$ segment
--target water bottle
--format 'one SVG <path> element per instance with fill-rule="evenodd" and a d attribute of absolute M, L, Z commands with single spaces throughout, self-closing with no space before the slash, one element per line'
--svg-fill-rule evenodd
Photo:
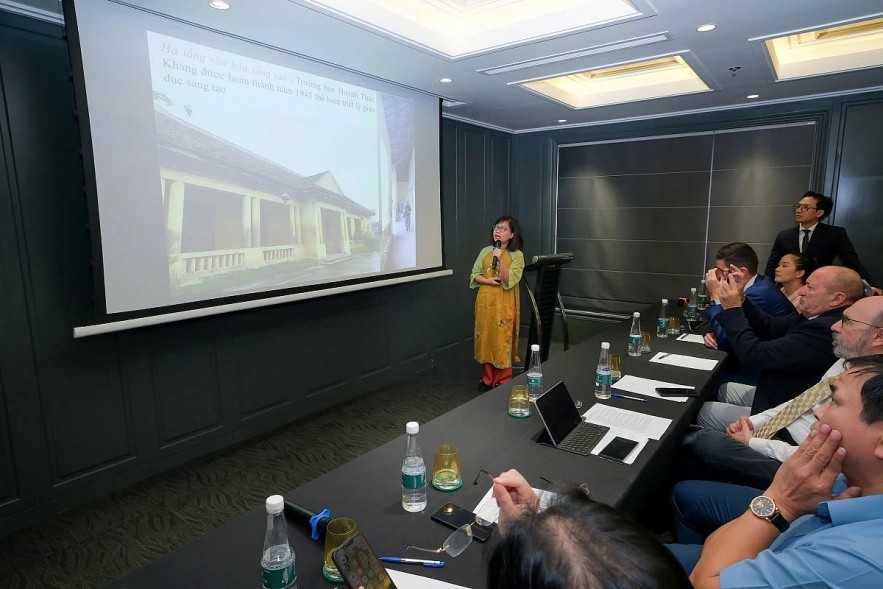
<path fill-rule="evenodd" d="M 421 450 L 418 443 L 419 424 L 413 421 L 406 424 L 407 441 L 406 452 L 402 467 L 402 506 L 405 511 L 412 512 L 419 512 L 425 509 L 427 503 L 426 468 Z"/>
<path fill-rule="evenodd" d="M 661 307 L 658 318 L 657 325 L 657 338 L 667 338 L 667 334 L 669 319 L 668 299 L 663 298 L 661 301 Z"/>
<path fill-rule="evenodd" d="M 541 365 L 540 347 L 537 343 L 531 346 L 531 356 L 527 373 L 527 379 L 529 394 L 529 401 L 534 402 L 544 392 L 543 387 L 543 377 Z"/>
<path fill-rule="evenodd" d="M 596 372 L 595 395 L 597 399 L 609 399 L 611 396 L 611 369 L 609 361 L 609 350 L 610 346 L 609 342 L 602 342 L 598 365 Z M 640 347 L 640 335 L 639 337 L 638 347 Z"/>
<path fill-rule="evenodd" d="M 707 309 L 709 300 L 707 291 L 706 286 L 706 280 L 702 279 L 700 282 L 700 286 L 697 297 L 697 307 L 699 311 L 703 311 Z"/>
<path fill-rule="evenodd" d="M 687 309 L 686 315 L 688 320 L 697 318 L 698 315 L 697 310 L 697 289 L 694 287 L 690 289 L 690 296 L 688 300 Z"/>
<path fill-rule="evenodd" d="M 637 357 L 641 355 L 641 339 L 642 339 L 640 323 L 640 312 L 633 312 L 633 319 L 628 338 L 628 355 Z"/>
<path fill-rule="evenodd" d="M 287 523 L 283 514 L 284 502 L 282 495 L 272 495 L 266 499 L 267 525 L 261 561 L 262 573 L 262 589 L 283 589 L 295 586 L 297 576 L 295 561 L 295 553 L 288 543 L 287 532 Z"/>

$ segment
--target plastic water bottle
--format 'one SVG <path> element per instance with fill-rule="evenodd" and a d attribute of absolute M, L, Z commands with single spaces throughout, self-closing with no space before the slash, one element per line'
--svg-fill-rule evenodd
<path fill-rule="evenodd" d="M 596 372 L 595 395 L 597 399 L 609 399 L 611 396 L 611 369 L 609 361 L 609 350 L 610 346 L 609 342 L 602 342 L 598 365 Z M 637 346 L 640 347 L 640 338 Z"/>
<path fill-rule="evenodd" d="M 633 312 L 633 319 L 628 338 L 628 355 L 637 357 L 641 355 L 641 340 L 642 338 L 640 322 L 640 312 Z"/>
<path fill-rule="evenodd" d="M 697 296 L 697 307 L 699 311 L 703 311 L 707 309 L 709 300 L 707 291 L 706 286 L 706 280 L 702 279 L 700 282 L 700 287 Z"/>
<path fill-rule="evenodd" d="M 262 589 L 283 589 L 295 586 L 297 576 L 295 560 L 295 553 L 288 543 L 287 530 L 287 523 L 283 514 L 284 502 L 282 495 L 272 495 L 266 499 L 267 525 L 261 561 L 262 573 Z"/>
<path fill-rule="evenodd" d="M 694 287 L 690 289 L 691 291 L 687 306 L 687 319 L 696 319 L 698 315 L 697 310 L 698 303 L 697 300 L 697 289 Z"/>
<path fill-rule="evenodd" d="M 407 441 L 406 452 L 402 467 L 402 506 L 405 511 L 412 512 L 419 512 L 425 509 L 427 503 L 426 468 L 418 441 L 419 426 L 418 422 L 413 421 L 406 424 Z"/>
<path fill-rule="evenodd" d="M 661 306 L 657 322 L 657 338 L 667 338 L 667 334 L 669 319 L 668 299 L 663 298 L 661 301 Z"/>
<path fill-rule="evenodd" d="M 534 402 L 544 392 L 543 385 L 543 377 L 541 365 L 540 346 L 534 343 L 531 347 L 531 356 L 529 366 L 527 373 L 527 379 L 529 395 L 529 401 Z"/>

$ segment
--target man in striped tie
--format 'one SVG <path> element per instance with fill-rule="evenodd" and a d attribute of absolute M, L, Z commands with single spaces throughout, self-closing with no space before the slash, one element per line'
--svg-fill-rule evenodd
<path fill-rule="evenodd" d="M 883 296 L 861 298 L 844 312 L 842 318 L 831 327 L 833 334 L 833 352 L 840 359 L 833 364 L 820 381 L 792 400 L 756 415 L 737 415 L 738 411 L 748 409 L 721 403 L 707 403 L 700 414 L 700 422 L 705 428 L 689 435 L 684 442 L 690 464 L 690 478 L 713 478 L 763 488 L 771 482 L 782 461 L 789 456 L 806 437 L 815 421 L 813 410 L 830 399 L 830 381 L 844 370 L 844 360 L 883 353 Z"/>

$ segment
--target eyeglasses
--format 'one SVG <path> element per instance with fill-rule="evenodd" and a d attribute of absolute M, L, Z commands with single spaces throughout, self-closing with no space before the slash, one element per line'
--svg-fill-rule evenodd
<path fill-rule="evenodd" d="M 504 231 L 510 231 L 510 230 L 509 226 L 505 225 L 496 225 L 492 227 L 492 230 L 497 231 L 497 230 Z"/>
<path fill-rule="evenodd" d="M 476 524 L 480 526 L 490 526 L 493 522 L 484 520 L 476 514 L 475 521 L 465 524 L 453 531 L 443 543 L 441 547 L 436 549 L 428 549 L 409 544 L 405 544 L 405 549 L 411 549 L 431 553 L 439 553 L 444 552 L 453 557 L 459 556 L 470 546 L 473 540 L 472 526 Z"/>
<path fill-rule="evenodd" d="M 800 210 L 801 211 L 806 212 L 810 210 L 817 210 L 817 207 L 813 207 L 808 205 L 800 204 L 794 204 L 793 207 L 794 211 Z"/>
<path fill-rule="evenodd" d="M 844 314 L 842 316 L 842 324 L 845 326 L 851 323 L 857 323 L 861 324 L 875 328 L 883 328 L 883 326 L 880 326 L 861 321 L 853 319 Z"/>

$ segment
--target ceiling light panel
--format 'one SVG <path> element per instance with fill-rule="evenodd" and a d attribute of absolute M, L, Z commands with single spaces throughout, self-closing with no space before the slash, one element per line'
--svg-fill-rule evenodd
<path fill-rule="evenodd" d="M 519 83 L 523 88 L 575 109 L 579 109 L 709 91 L 709 87 L 679 54 L 639 62 L 635 62 Z"/>
<path fill-rule="evenodd" d="M 883 18 L 875 18 L 811 31 L 807 31 L 765 40 L 764 45 L 776 78 L 782 80 L 821 75 L 883 66 Z"/>
<path fill-rule="evenodd" d="M 458 58 L 504 47 L 524 44 L 548 37 L 642 16 L 641 12 L 628 0 L 476 0 L 296 0 L 300 3 L 314 6 L 390 36 L 407 41 L 450 58 Z"/>

